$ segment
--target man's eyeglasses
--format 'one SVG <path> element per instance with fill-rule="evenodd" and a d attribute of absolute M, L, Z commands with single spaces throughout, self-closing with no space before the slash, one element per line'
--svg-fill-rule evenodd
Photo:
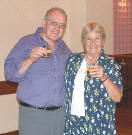
<path fill-rule="evenodd" d="M 46 18 L 46 20 L 50 22 L 52 26 L 59 26 L 59 28 L 64 29 L 66 25 L 67 24 L 62 23 L 58 23 L 58 22 L 52 19 Z"/>

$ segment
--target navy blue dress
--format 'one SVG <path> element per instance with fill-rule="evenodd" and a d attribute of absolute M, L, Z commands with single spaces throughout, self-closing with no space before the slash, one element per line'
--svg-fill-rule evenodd
<path fill-rule="evenodd" d="M 103 84 L 99 78 L 93 78 L 89 75 L 86 75 L 84 82 L 85 91 L 84 94 L 85 112 L 85 116 L 80 116 L 71 115 L 72 93 L 73 95 L 74 85 L 74 80 L 78 70 L 79 70 L 81 63 L 84 58 L 85 54 L 85 52 L 77 54 L 71 54 L 67 62 L 65 73 L 65 77 L 66 97 L 66 121 L 64 135 L 116 135 L 115 122 L 115 104 L 109 96 Z M 97 62 L 97 63 L 103 67 L 104 71 L 109 78 L 120 88 L 122 89 L 122 79 L 120 71 L 120 66 L 116 63 L 110 58 L 106 55 L 105 55 L 103 49 L 101 55 L 99 58 Z"/>

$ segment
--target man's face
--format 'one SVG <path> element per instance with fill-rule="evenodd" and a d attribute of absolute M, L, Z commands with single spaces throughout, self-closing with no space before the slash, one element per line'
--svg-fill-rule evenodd
<path fill-rule="evenodd" d="M 58 11 L 55 11 L 47 17 L 43 22 L 43 26 L 44 34 L 46 39 L 44 40 L 53 41 L 55 42 L 56 41 L 61 37 L 62 37 L 63 34 L 65 29 L 66 21 L 66 17 L 62 12 Z"/>

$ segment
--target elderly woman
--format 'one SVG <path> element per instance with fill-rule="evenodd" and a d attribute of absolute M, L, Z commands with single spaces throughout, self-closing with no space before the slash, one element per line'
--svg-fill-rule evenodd
<path fill-rule="evenodd" d="M 66 100 L 66 122 L 64 134 L 67 135 L 116 135 L 115 122 L 115 103 L 120 101 L 122 97 L 122 80 L 120 70 L 120 66 L 116 63 L 104 53 L 103 47 L 105 39 L 105 33 L 104 28 L 100 25 L 96 23 L 90 23 L 85 26 L 83 30 L 81 39 L 85 49 L 85 52 L 80 53 L 76 54 L 71 54 L 67 62 L 65 73 Z M 87 74 L 88 65 L 91 65 L 89 70 Z"/>

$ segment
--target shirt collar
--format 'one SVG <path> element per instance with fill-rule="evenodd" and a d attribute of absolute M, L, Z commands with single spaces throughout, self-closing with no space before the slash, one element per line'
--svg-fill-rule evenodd
<path fill-rule="evenodd" d="M 41 31 L 42 33 L 43 28 L 42 27 L 38 27 L 35 33 L 35 37 L 39 40 L 40 44 L 44 45 L 42 44 L 48 44 L 40 35 Z M 62 38 L 59 38 L 56 43 L 56 48 L 58 45 L 59 44 L 60 44 L 62 40 L 60 39 Z"/>

